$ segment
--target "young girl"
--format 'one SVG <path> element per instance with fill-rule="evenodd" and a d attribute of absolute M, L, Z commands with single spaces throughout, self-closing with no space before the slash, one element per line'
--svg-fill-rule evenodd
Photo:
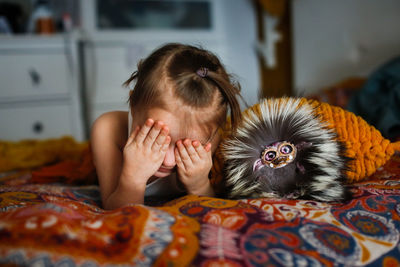
<path fill-rule="evenodd" d="M 216 56 L 208 51 L 192 46 L 180 44 L 168 44 L 158 49 L 138 64 L 138 69 L 123 85 L 128 86 L 135 81 L 135 86 L 129 97 L 129 112 L 116 111 L 103 114 L 93 124 L 91 136 L 91 145 L 100 187 L 102 201 L 104 209 L 114 209 L 129 203 L 143 204 L 145 196 L 179 196 L 184 193 L 208 196 L 215 195 L 209 180 L 209 173 L 212 166 L 212 155 L 220 140 L 218 128 L 225 123 L 229 107 L 232 125 L 235 128 L 240 118 L 240 107 L 238 101 L 240 86 L 232 83 L 230 77 Z"/>

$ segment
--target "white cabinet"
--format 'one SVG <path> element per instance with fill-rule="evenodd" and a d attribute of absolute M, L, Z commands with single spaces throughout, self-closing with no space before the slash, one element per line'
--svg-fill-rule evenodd
<path fill-rule="evenodd" d="M 43 105 L 25 106 L 18 106 L 5 108 L 1 108 L 0 126 L 2 124 L 1 131 L 2 139 L 11 140 L 18 140 L 28 138 L 53 137 L 68 135 L 73 135 L 73 129 L 70 124 L 73 123 L 69 110 L 69 105 L 66 103 L 47 103 Z"/>
<path fill-rule="evenodd" d="M 69 135 L 80 141 L 85 139 L 79 76 L 80 71 L 78 58 L 77 39 L 72 35 L 56 35 L 52 36 L 22 36 L 0 37 L 0 139 L 15 141 L 30 138 L 35 139 L 54 138 Z"/>
<path fill-rule="evenodd" d="M 128 106 L 129 88 L 124 87 L 123 84 L 137 68 L 138 61 L 148 55 L 159 43 L 152 43 L 144 44 L 125 42 L 110 42 L 98 41 L 86 44 L 84 48 L 85 62 L 85 72 L 86 76 L 85 83 L 89 126 L 99 116 L 104 113 L 113 110 L 128 110 Z"/>
<path fill-rule="evenodd" d="M 6 51 L 9 53 L 1 53 L 0 49 L 0 77 L 1 85 L 0 98 L 29 97 L 41 97 L 49 95 L 68 95 L 67 59 L 61 50 L 56 53 L 50 53 L 45 50 L 38 50 L 35 54 L 25 53 L 28 51 Z"/>

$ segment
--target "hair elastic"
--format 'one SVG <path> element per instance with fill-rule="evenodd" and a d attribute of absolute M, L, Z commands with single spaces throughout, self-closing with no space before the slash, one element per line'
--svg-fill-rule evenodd
<path fill-rule="evenodd" d="M 197 75 L 203 78 L 206 77 L 207 77 L 208 73 L 208 68 L 204 67 L 200 67 L 202 68 L 199 68 L 196 72 Z"/>

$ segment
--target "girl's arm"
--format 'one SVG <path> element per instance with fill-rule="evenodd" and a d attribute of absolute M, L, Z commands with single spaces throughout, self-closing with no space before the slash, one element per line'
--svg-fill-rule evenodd
<path fill-rule="evenodd" d="M 149 118 L 142 127 L 137 127 L 125 143 L 127 135 L 127 119 L 118 119 L 107 114 L 100 117 L 93 126 L 91 139 L 95 165 L 99 179 L 100 189 L 104 209 L 113 209 L 118 208 L 126 204 L 143 204 L 146 185 L 147 181 L 157 170 L 161 164 L 169 145 L 171 139 L 168 135 L 168 128 L 160 121 L 155 122 Z"/>
<path fill-rule="evenodd" d="M 127 138 L 127 125 L 123 123 L 123 116 L 127 116 L 125 112 L 109 112 L 99 117 L 93 125 L 90 139 L 93 156 L 94 165 L 95 165 L 98 178 L 103 208 L 108 209 L 112 209 L 120 207 L 128 203 L 143 203 L 145 183 L 144 185 L 129 183 L 136 180 L 132 177 L 127 177 L 121 173 L 123 165 L 123 152 L 124 142 Z"/>

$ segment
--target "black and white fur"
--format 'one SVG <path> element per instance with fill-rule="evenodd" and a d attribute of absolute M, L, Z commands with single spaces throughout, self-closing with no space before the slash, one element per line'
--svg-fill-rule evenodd
<path fill-rule="evenodd" d="M 285 98 L 286 103 L 282 103 L 282 99 L 273 99 L 260 102 L 261 116 L 250 109 L 248 115 L 244 115 L 243 121 L 235 134 L 223 141 L 222 146 L 222 152 L 224 159 L 225 181 L 227 197 L 231 198 L 278 197 L 293 199 L 311 199 L 321 201 L 343 201 L 350 198 L 350 194 L 344 183 L 345 179 L 344 173 L 350 159 L 344 156 L 344 145 L 336 140 L 336 132 L 326 127 L 325 123 L 313 113 L 313 108 L 307 104 L 299 105 L 299 99 L 293 98 Z M 267 165 L 258 170 L 253 171 L 253 163 L 259 159 L 265 147 L 276 142 L 288 141 L 297 147 L 297 154 L 294 160 L 284 167 L 280 168 L 271 168 Z"/>

